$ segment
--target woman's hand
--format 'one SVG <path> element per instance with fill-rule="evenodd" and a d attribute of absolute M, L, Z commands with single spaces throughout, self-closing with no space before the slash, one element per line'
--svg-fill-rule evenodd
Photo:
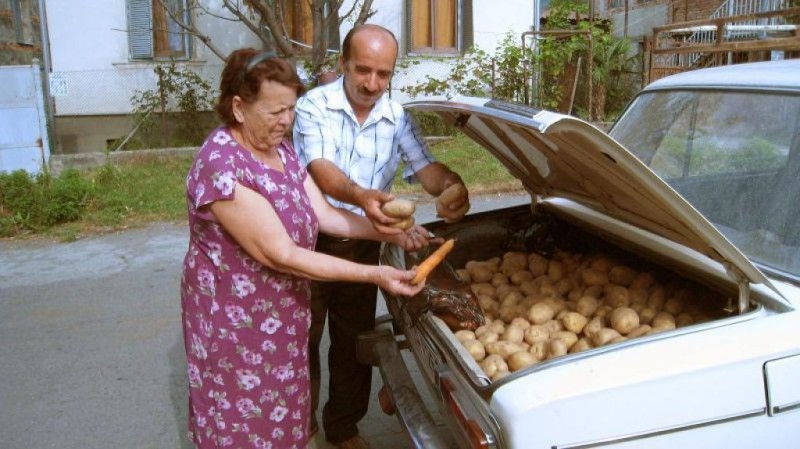
<path fill-rule="evenodd" d="M 399 295 L 411 297 L 420 292 L 424 286 L 424 282 L 414 285 L 410 283 L 416 274 L 416 270 L 399 270 L 389 266 L 376 266 L 377 279 L 374 281 L 379 287 L 395 295 Z"/>
<path fill-rule="evenodd" d="M 404 248 L 404 250 L 413 252 L 425 247 L 432 243 L 441 243 L 445 240 L 439 237 L 435 237 L 425 228 L 416 224 L 404 232 L 400 234 L 395 235 L 390 238 L 390 242 L 395 244 Z"/>

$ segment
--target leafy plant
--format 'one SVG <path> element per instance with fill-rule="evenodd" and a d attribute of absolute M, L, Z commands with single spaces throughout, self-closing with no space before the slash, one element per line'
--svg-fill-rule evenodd
<path fill-rule="evenodd" d="M 203 140 L 211 125 L 206 118 L 206 111 L 210 110 L 213 96 L 210 83 L 188 68 L 177 68 L 174 63 L 156 65 L 154 71 L 157 77 L 157 85 L 156 89 L 135 92 L 131 99 L 134 119 L 140 126 L 138 133 L 138 146 L 147 148 L 165 146 L 197 145 Z M 164 129 L 163 113 L 173 124 L 171 129 Z M 174 128 L 174 135 L 169 135 Z"/>

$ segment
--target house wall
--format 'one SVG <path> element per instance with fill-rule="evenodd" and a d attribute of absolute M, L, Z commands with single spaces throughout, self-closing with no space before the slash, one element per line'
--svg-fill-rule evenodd
<path fill-rule="evenodd" d="M 55 153 L 73 153 L 105 150 L 108 141 L 125 137 L 135 125 L 131 120 L 131 97 L 138 91 L 156 89 L 154 62 L 130 60 L 129 56 L 126 0 L 45 0 L 49 28 L 51 63 L 51 80 L 58 88 L 53 90 L 56 140 Z M 490 53 L 509 31 L 516 36 L 531 28 L 533 21 L 533 3 L 529 0 L 503 0 L 503 8 L 498 8 L 496 0 L 471 0 L 473 28 L 471 42 Z M 243 25 L 205 15 L 196 19 L 198 26 L 225 55 L 240 47 L 261 47 L 260 41 Z M 425 75 L 444 78 L 448 75 L 453 58 L 437 59 L 425 58 L 406 73 L 399 73 L 393 81 L 391 95 L 399 101 L 408 100 L 399 90 L 403 85 L 422 81 Z M 376 0 L 372 6 L 376 12 L 369 22 L 384 25 L 394 32 L 400 42 L 404 43 L 406 2 L 402 0 Z M 217 86 L 223 61 L 195 38 L 193 46 L 193 59 L 176 64 L 190 68 Z M 215 14 L 231 17 L 218 1 L 204 0 Z M 340 36 L 342 40 L 353 24 L 347 21 L 341 25 Z M 354 0 L 348 0 L 342 10 L 347 10 Z M 401 43 L 401 57 L 406 53 Z"/>

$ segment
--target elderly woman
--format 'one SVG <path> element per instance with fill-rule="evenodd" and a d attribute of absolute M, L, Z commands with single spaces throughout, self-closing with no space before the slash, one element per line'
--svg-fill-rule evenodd
<path fill-rule="evenodd" d="M 393 242 L 413 250 L 428 244 L 424 231 L 417 227 L 406 233 L 380 234 L 367 219 L 329 205 L 300 162 L 285 135 L 292 125 L 296 100 L 305 90 L 291 65 L 271 54 L 245 49 L 232 52 L 223 70 L 216 112 L 225 124 L 208 135 L 187 177 L 190 241 L 184 264 L 181 288 L 184 334 L 189 380 L 189 436 L 198 448 L 306 448 L 310 400 L 307 344 L 309 323 L 309 280 L 339 280 L 372 283 L 400 295 L 415 295 L 422 287 L 409 284 L 415 271 L 400 271 L 387 266 L 361 265 L 313 251 L 318 231 L 337 236 Z"/>

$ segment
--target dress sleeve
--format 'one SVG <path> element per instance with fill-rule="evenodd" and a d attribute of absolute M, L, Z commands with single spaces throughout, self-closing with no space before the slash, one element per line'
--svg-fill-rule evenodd
<path fill-rule="evenodd" d="M 213 132 L 203 144 L 195 159 L 187 180 L 187 198 L 191 207 L 195 209 L 200 216 L 204 216 L 207 211 L 203 211 L 202 207 L 215 201 L 232 199 L 234 195 L 234 190 L 237 180 L 237 169 L 234 163 L 235 158 L 231 151 L 233 139 L 227 129 L 218 129 Z"/>

